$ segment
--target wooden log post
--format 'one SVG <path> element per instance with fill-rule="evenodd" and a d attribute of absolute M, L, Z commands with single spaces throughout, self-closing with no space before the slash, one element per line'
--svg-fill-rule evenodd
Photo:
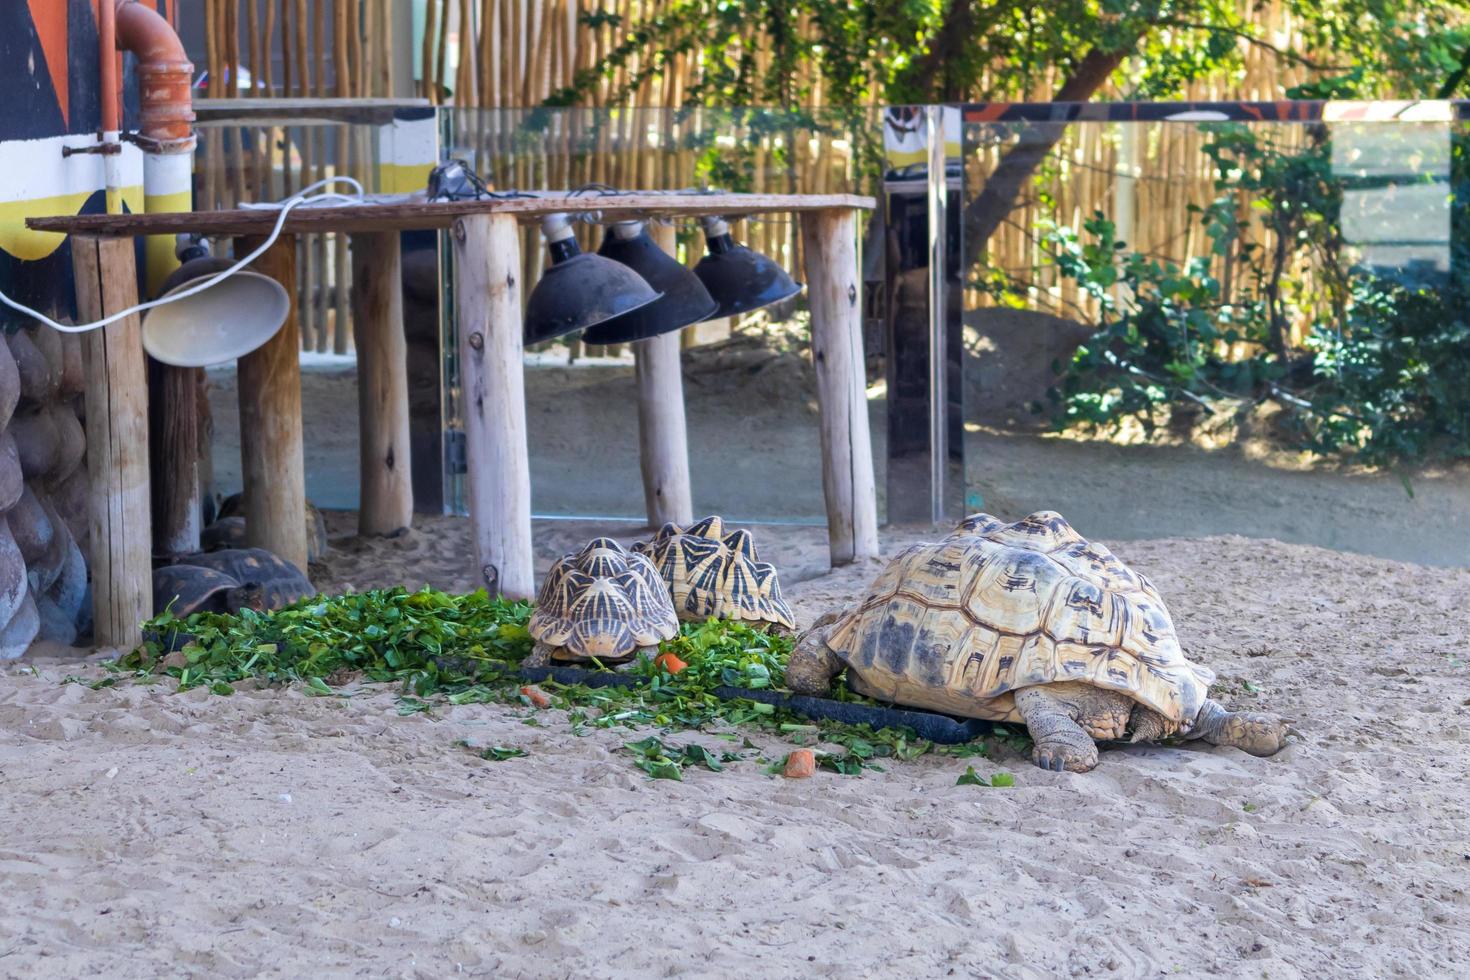
<path fill-rule="evenodd" d="M 83 334 L 89 498 L 89 523 L 95 644 L 129 650 L 142 641 L 140 624 L 153 614 L 148 434 L 147 375 L 139 319 L 135 314 L 106 327 Z M 138 298 L 134 241 L 130 238 L 100 239 L 72 236 L 76 296 L 81 317 L 90 322 L 135 304 Z"/>
<path fill-rule="evenodd" d="M 801 223 L 811 316 L 812 352 L 816 375 L 825 502 L 828 516 L 831 561 L 834 566 L 878 555 L 877 506 L 866 393 L 861 314 L 861 283 L 856 251 L 856 210 L 833 209 L 803 213 Z"/>
<path fill-rule="evenodd" d="M 204 502 L 215 498 L 215 483 L 213 461 L 214 424 L 212 408 L 209 398 L 209 381 L 205 368 L 196 368 L 191 371 L 195 385 L 195 405 L 197 417 L 196 433 L 198 445 L 197 456 L 197 473 L 202 511 Z M 209 506 L 208 513 L 212 516 L 216 508 Z M 201 523 L 204 516 L 201 512 Z"/>
<path fill-rule="evenodd" d="M 351 239 L 352 316 L 356 338 L 360 433 L 360 478 L 359 531 L 360 535 L 388 535 L 410 527 L 413 510 L 406 340 L 404 331 L 400 236 L 397 231 L 355 234 Z"/>
<path fill-rule="evenodd" d="M 477 563 L 489 592 L 516 599 L 531 598 L 534 593 L 530 482 L 522 355 L 521 251 L 518 225 L 511 215 L 487 214 L 460 217 L 453 225 L 461 405 L 465 431 L 469 509 L 473 524 Z"/>
<path fill-rule="evenodd" d="M 640 431 L 640 456 L 647 517 L 651 527 L 658 528 L 667 522 L 686 524 L 694 521 L 681 364 L 680 333 L 673 332 L 633 343 Z M 673 226 L 654 224 L 649 229 L 658 246 L 671 253 L 675 252 L 676 236 Z"/>
<path fill-rule="evenodd" d="M 246 545 L 267 549 L 306 572 L 308 554 L 305 503 L 303 432 L 299 351 L 300 343 L 296 283 L 296 238 L 286 234 L 255 262 L 253 269 L 280 282 L 292 302 L 284 325 L 267 343 L 238 360 L 238 387 Z M 256 249 L 265 240 L 249 237 L 238 240 L 237 255 Z"/>
<path fill-rule="evenodd" d="M 149 359 L 147 367 L 150 378 L 150 438 L 152 515 L 154 551 L 162 559 L 199 552 L 202 514 L 199 447 L 201 418 L 198 409 L 198 369 L 171 366 Z"/>

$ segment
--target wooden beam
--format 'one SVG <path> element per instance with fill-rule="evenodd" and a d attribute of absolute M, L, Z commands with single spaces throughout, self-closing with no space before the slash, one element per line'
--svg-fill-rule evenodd
<path fill-rule="evenodd" d="M 818 210 L 874 208 L 874 198 L 850 195 L 683 194 L 639 191 L 610 196 L 584 195 L 572 198 L 561 192 L 500 199 L 430 203 L 420 195 L 374 195 L 363 204 L 351 206 L 295 208 L 288 217 L 284 229 L 289 233 L 367 232 L 451 227 L 457 218 L 477 214 L 508 214 L 530 223 L 547 214 L 598 212 L 604 221 L 704 215 L 741 216 L 765 213 L 801 213 Z M 119 215 L 73 215 L 27 218 L 28 229 L 107 236 L 120 235 L 198 233 L 213 236 L 266 235 L 279 217 L 274 209 L 237 209 L 233 210 Z"/>
<path fill-rule="evenodd" d="M 866 393 L 861 314 L 861 283 L 856 251 L 857 235 L 856 211 L 832 210 L 802 214 L 801 229 L 805 253 L 812 335 L 812 352 L 816 373 L 824 488 L 833 566 L 878 555 L 876 494 Z"/>
<path fill-rule="evenodd" d="M 254 263 L 253 269 L 280 282 L 291 299 L 290 311 L 282 328 L 259 349 L 239 359 L 237 376 L 247 545 L 268 550 L 306 572 L 308 568 L 304 478 L 304 461 L 299 352 L 300 344 L 295 285 L 295 237 L 283 236 Z M 244 238 L 237 243 L 237 253 L 242 255 L 259 247 L 263 240 Z"/>
<path fill-rule="evenodd" d="M 634 343 L 640 434 L 640 457 L 647 517 L 651 527 L 658 528 L 667 522 L 686 524 L 694 521 L 681 364 L 680 334 L 673 332 Z M 672 254 L 676 246 L 676 234 L 672 225 L 654 224 L 649 232 L 662 249 Z"/>
<path fill-rule="evenodd" d="M 359 533 L 363 535 L 388 535 L 410 527 L 413 510 L 406 340 L 404 331 L 400 236 L 397 232 L 354 235 L 351 240 L 352 310 L 356 341 L 360 431 L 360 478 Z"/>
<path fill-rule="evenodd" d="M 477 563 L 489 591 L 518 599 L 534 596 L 530 486 L 522 356 L 521 257 L 518 226 L 512 216 L 482 214 L 459 218 L 453 227 L 461 403 L 465 429 L 469 509 L 473 523 Z"/>
<path fill-rule="evenodd" d="M 90 491 L 89 522 L 95 643 L 127 651 L 141 642 L 140 624 L 153 614 L 148 435 L 147 379 L 139 318 L 134 314 L 110 326 L 84 334 L 87 459 Z M 132 241 L 92 239 L 78 236 L 71 240 L 78 311 L 84 321 L 96 320 L 137 303 L 136 255 Z"/>
<path fill-rule="evenodd" d="M 198 367 L 194 372 L 197 419 L 196 431 L 198 444 L 197 457 L 197 469 L 201 510 L 205 501 L 211 499 L 215 492 L 215 483 L 213 461 L 214 422 L 209 397 L 209 383 L 206 370 Z M 201 511 L 201 524 L 204 515 Z"/>

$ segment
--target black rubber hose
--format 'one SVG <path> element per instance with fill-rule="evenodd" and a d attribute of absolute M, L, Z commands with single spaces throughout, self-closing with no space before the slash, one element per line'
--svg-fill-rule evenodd
<path fill-rule="evenodd" d="M 850 724 L 866 724 L 874 728 L 910 728 L 921 738 L 939 744 L 962 744 L 994 731 L 994 723 L 973 719 L 958 719 L 930 712 L 867 705 L 768 690 L 756 690 L 721 685 L 712 692 L 723 700 L 745 699 L 787 709 L 806 718 Z M 530 682 L 550 681 L 566 685 L 634 687 L 639 683 L 637 677 L 612 671 L 602 671 L 565 667 L 535 667 L 521 669 L 518 676 Z"/>

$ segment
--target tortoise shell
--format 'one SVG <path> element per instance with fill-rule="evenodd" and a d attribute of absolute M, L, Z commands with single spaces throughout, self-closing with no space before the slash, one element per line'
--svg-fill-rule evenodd
<path fill-rule="evenodd" d="M 179 619 L 198 612 L 226 612 L 225 596 L 231 590 L 240 588 L 242 583 L 223 572 L 188 564 L 175 564 L 156 569 L 153 574 L 153 586 L 155 613 L 160 614 L 168 608 Z"/>
<path fill-rule="evenodd" d="M 726 534 L 721 518 L 712 516 L 682 528 L 667 522 L 652 540 L 635 544 L 633 550 L 648 557 L 657 568 L 672 597 L 676 614 L 684 621 L 702 621 L 710 617 L 795 628 L 794 616 L 782 596 L 775 567 L 758 559 L 750 532 L 740 528 Z"/>
<path fill-rule="evenodd" d="M 203 529 L 200 536 L 200 546 L 204 552 L 208 552 L 245 547 L 245 518 L 238 516 L 218 519 Z"/>
<path fill-rule="evenodd" d="M 596 538 L 576 553 L 562 557 L 551 567 L 537 597 L 537 606 L 527 626 L 534 640 L 548 648 L 553 659 L 613 662 L 632 658 L 640 648 L 651 647 L 678 634 L 678 622 L 668 592 L 652 563 L 642 555 L 628 552 L 611 538 Z"/>
<path fill-rule="evenodd" d="M 246 542 L 243 493 L 237 493 L 221 500 L 214 519 L 201 534 L 201 546 L 206 551 L 228 548 L 243 548 Z M 305 505 L 308 554 L 308 563 L 315 563 L 323 557 L 329 548 L 325 521 L 318 509 L 308 500 Z"/>
<path fill-rule="evenodd" d="M 1123 692 L 1176 725 L 1196 717 L 1214 678 L 1212 672 L 1185 659 L 1167 608 L 1148 578 L 1129 569 L 1104 546 L 1087 542 L 1057 513 L 1041 511 L 1011 525 L 983 513 L 967 519 L 942 541 L 910 547 L 893 559 L 870 588 L 866 599 L 835 621 L 825 643 L 847 667 L 850 686 L 873 697 L 957 715 L 1000 721 L 1021 721 L 1012 696 L 1016 689 L 1054 682 L 1079 681 Z"/>
<path fill-rule="evenodd" d="M 259 586 L 265 610 L 279 609 L 316 593 L 309 580 L 295 566 L 263 548 L 223 550 L 186 556 L 174 564 L 158 569 L 154 574 L 154 593 L 155 609 L 160 612 L 174 600 L 173 612 L 180 616 L 199 611 L 223 611 L 224 591 L 249 585 Z"/>

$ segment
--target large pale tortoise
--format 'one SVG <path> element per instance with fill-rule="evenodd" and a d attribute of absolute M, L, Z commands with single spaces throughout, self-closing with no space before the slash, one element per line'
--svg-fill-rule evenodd
<path fill-rule="evenodd" d="M 640 652 L 655 654 L 659 643 L 678 634 L 678 622 L 666 586 L 648 558 L 628 551 L 611 538 L 595 538 L 580 551 L 555 561 L 542 585 L 528 627 L 535 644 L 525 662 L 526 666 L 545 666 L 554 661 L 595 661 L 606 665 L 629 660 Z"/>
<path fill-rule="evenodd" d="M 1214 673 L 1185 659 L 1166 606 L 1148 579 L 1128 568 L 1104 546 L 1087 542 L 1057 513 L 1041 511 L 1011 525 L 985 514 L 972 515 L 940 542 L 913 546 L 894 557 L 857 606 L 823 620 L 801 637 L 786 669 L 788 686 L 797 693 L 822 694 L 845 667 L 852 689 L 879 699 L 965 717 L 1026 724 L 1035 743 L 1033 761 L 1044 769 L 1088 771 L 1098 762 L 1095 740 L 1153 740 L 1175 733 L 1270 756 L 1284 745 L 1285 723 L 1271 714 L 1230 711 L 1207 696 Z"/>
<path fill-rule="evenodd" d="M 782 595 L 774 565 L 759 560 L 750 531 L 741 528 L 726 533 L 721 517 L 712 516 L 684 527 L 667 522 L 652 540 L 635 544 L 633 550 L 650 558 L 669 589 L 676 614 L 684 621 L 703 621 L 710 617 L 794 630 L 796 621 Z"/>

